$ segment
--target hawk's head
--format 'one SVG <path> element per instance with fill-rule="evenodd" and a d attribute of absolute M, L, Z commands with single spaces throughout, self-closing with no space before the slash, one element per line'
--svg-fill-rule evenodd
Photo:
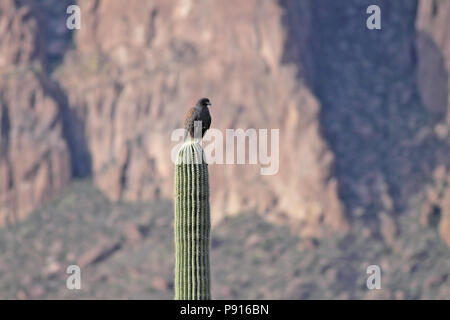
<path fill-rule="evenodd" d="M 202 107 L 206 107 L 211 105 L 210 100 L 207 98 L 202 98 L 198 100 L 197 105 L 197 106 Z"/>

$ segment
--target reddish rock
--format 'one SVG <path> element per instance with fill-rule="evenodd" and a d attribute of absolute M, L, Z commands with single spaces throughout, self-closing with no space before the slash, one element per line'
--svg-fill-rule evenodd
<path fill-rule="evenodd" d="M 0 2 L 0 124 L 1 128 L 0 147 L 0 225 L 9 222 L 19 221 L 27 214 L 38 207 L 68 183 L 71 175 L 69 153 L 62 135 L 62 127 L 59 119 L 57 102 L 47 93 L 40 76 L 43 72 L 42 57 L 43 40 L 36 20 L 29 6 L 24 5 L 19 7 L 15 1 L 6 0 Z"/>
<path fill-rule="evenodd" d="M 152 287 L 156 289 L 156 290 L 163 291 L 167 289 L 167 284 L 166 280 L 162 277 L 153 277 L 151 281 Z"/>
<path fill-rule="evenodd" d="M 450 188 L 447 187 L 441 202 L 441 220 L 439 224 L 439 233 L 444 242 L 450 247 Z"/>
<path fill-rule="evenodd" d="M 127 224 L 124 228 L 123 234 L 126 241 L 132 243 L 136 243 L 142 240 L 142 237 L 140 232 L 139 231 L 139 227 L 135 224 L 129 223 L 131 224 Z"/>
<path fill-rule="evenodd" d="M 450 71 L 450 44 L 447 30 L 449 29 L 450 13 L 450 2 L 446 1 L 431 1 L 424 0 L 419 1 L 418 10 L 416 21 L 417 35 L 418 65 L 418 79 L 419 87 L 424 104 L 432 110 L 447 119 L 447 125 L 450 125 L 450 116 L 449 93 L 450 83 L 448 78 Z"/>
<path fill-rule="evenodd" d="M 391 216 L 384 212 L 380 212 L 379 215 L 381 227 L 380 229 L 381 233 L 382 236 L 387 245 L 388 245 L 392 248 L 396 247 L 396 238 L 398 230 L 397 229 L 397 225 L 395 221 Z"/>
<path fill-rule="evenodd" d="M 350 213 L 374 207 L 391 215 L 400 205 L 396 197 L 406 200 L 421 189 L 436 165 L 448 165 L 449 150 L 433 144 L 433 134 L 444 144 L 450 127 L 449 96 L 450 47 L 447 38 L 450 4 L 445 1 L 419 1 L 415 27 L 404 34 L 400 31 L 405 25 L 395 17 L 387 18 L 398 24 L 393 36 L 399 36 L 399 44 L 385 50 L 386 67 L 377 68 L 372 89 L 357 87 L 355 69 L 364 75 L 372 74 L 374 61 L 364 55 L 364 44 L 345 36 L 347 25 L 339 34 L 336 47 L 322 51 L 311 41 L 326 35 L 330 27 L 320 20 L 331 13 L 312 1 L 218 1 L 205 3 L 188 0 L 146 2 L 130 0 L 125 7 L 119 0 L 79 1 L 82 17 L 82 29 L 73 32 L 74 48 L 66 53 L 67 41 L 59 43 L 55 37 L 64 37 L 67 31 L 59 17 L 55 28 L 46 28 L 37 21 L 42 10 L 39 6 L 7 0 L 0 3 L 0 115 L 1 123 L 0 186 L 0 223 L 18 220 L 50 198 L 68 182 L 80 159 L 73 150 L 85 136 L 92 168 L 80 170 L 91 174 L 97 185 L 111 200 L 144 201 L 173 196 L 172 130 L 181 127 L 184 114 L 201 95 L 212 99 L 212 126 L 223 131 L 227 128 L 253 128 L 280 129 L 280 157 L 278 174 L 262 177 L 257 165 L 210 165 L 212 220 L 214 225 L 226 215 L 255 210 L 272 222 L 289 225 L 292 230 L 310 238 L 332 233 L 347 231 Z M 311 90 L 318 71 L 315 53 L 327 54 L 335 49 L 344 60 L 353 52 L 362 52 L 363 56 L 344 62 L 351 67 L 340 72 L 341 61 L 330 60 L 324 70 L 334 70 L 338 86 L 345 79 L 342 89 L 326 85 L 338 107 L 328 123 L 322 119 L 327 101 Z M 421 112 L 435 118 L 430 125 L 418 125 L 415 116 L 405 119 L 402 111 L 411 103 Z M 64 56 L 64 60 L 52 76 L 63 87 L 60 94 L 50 79 L 46 55 Z M 397 81 L 397 72 L 388 70 L 397 60 L 401 70 L 417 74 L 417 86 L 420 99 L 416 99 L 416 83 Z M 342 134 L 340 141 L 348 141 L 349 147 L 333 144 L 333 152 L 322 132 Z M 447 239 L 447 204 L 442 205 L 442 217 L 439 228 L 442 238 Z M 416 9 L 401 3 L 392 7 L 393 16 L 404 7 L 408 14 Z M 388 144 L 377 128 L 390 128 Z M 68 122 L 73 128 L 73 139 L 66 138 Z M 420 154 L 424 159 L 418 164 L 409 160 Z M 61 121 L 61 110 L 74 115 Z M 417 57 L 410 54 L 410 46 L 415 42 Z M 382 43 L 393 41 L 386 32 Z M 389 120 L 383 115 L 382 107 L 389 111 Z M 364 113 L 359 108 L 359 97 L 364 103 Z M 295 26 L 289 25 L 289 18 L 295 18 Z M 385 86 L 385 78 L 396 82 Z M 343 14 L 350 12 L 355 0 Z M 344 207 L 349 208 L 349 214 L 344 215 Z M 379 95 L 388 99 L 382 104 Z M 384 237 L 391 239 L 390 230 Z"/>
<path fill-rule="evenodd" d="M 83 119 L 92 160 L 94 178 L 98 186 L 113 200 L 150 200 L 161 197 L 171 198 L 173 194 L 173 164 L 170 159 L 171 150 L 175 143 L 170 140 L 172 130 L 181 127 L 184 113 L 201 96 L 208 96 L 211 100 L 212 126 L 225 132 L 225 128 L 251 128 L 280 129 L 280 171 L 272 176 L 261 176 L 257 165 L 210 165 L 213 224 L 217 223 L 224 215 L 255 209 L 273 218 L 284 216 L 308 227 L 306 235 L 319 235 L 326 231 L 345 231 L 347 226 L 337 194 L 337 182 L 330 178 L 333 156 L 320 133 L 318 116 L 320 105 L 309 89 L 299 81 L 297 66 L 282 63 L 284 46 L 283 11 L 278 2 L 239 1 L 213 2 L 207 5 L 189 0 L 177 2 L 157 1 L 152 2 L 130 1 L 125 8 L 119 1 L 80 2 L 84 25 L 75 35 L 76 49 L 68 55 L 59 77 L 77 114 Z M 306 13 L 304 24 L 306 32 L 309 27 Z"/>

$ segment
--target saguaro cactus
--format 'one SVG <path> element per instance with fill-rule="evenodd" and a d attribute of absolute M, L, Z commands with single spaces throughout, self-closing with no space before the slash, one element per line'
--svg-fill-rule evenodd
<path fill-rule="evenodd" d="M 210 235 L 210 215 L 208 169 L 204 156 L 204 152 L 200 144 L 194 141 L 189 141 L 182 146 L 177 155 L 175 171 L 175 247 L 176 254 L 175 263 L 175 300 L 210 300 L 210 270 L 209 257 Z"/>

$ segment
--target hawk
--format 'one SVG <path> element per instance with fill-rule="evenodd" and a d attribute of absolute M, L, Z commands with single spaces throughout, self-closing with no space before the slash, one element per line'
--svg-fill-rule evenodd
<path fill-rule="evenodd" d="M 184 140 L 186 140 L 188 133 L 191 138 L 200 138 L 200 127 L 201 129 L 201 137 L 202 139 L 206 131 L 210 128 L 211 122 L 211 116 L 208 108 L 211 104 L 209 98 L 200 98 L 194 107 L 189 110 L 186 116 L 184 126 L 185 124 L 185 135 Z"/>

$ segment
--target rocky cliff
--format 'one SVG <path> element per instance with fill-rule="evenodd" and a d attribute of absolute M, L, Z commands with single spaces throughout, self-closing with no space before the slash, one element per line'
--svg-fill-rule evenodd
<path fill-rule="evenodd" d="M 181 127 L 185 112 L 201 96 L 208 96 L 212 101 L 213 126 L 223 131 L 227 128 L 280 128 L 280 170 L 277 175 L 264 177 L 259 175 L 259 167 L 248 165 L 211 166 L 213 221 L 217 222 L 223 215 L 254 209 L 274 219 L 291 220 L 307 225 L 309 234 L 321 232 L 322 227 L 334 230 L 344 229 L 346 224 L 337 193 L 337 183 L 331 171 L 333 156 L 326 142 L 321 136 L 319 118 L 320 104 L 309 89 L 299 79 L 297 65 L 282 63 L 285 42 L 289 41 L 283 26 L 284 8 L 276 2 L 240 1 L 199 2 L 193 1 L 156 1 L 152 2 L 132 1 L 124 9 L 119 2 L 97 2 L 86 1 L 79 3 L 82 10 L 83 26 L 74 39 L 76 49 L 69 53 L 57 74 L 69 98 L 70 104 L 85 124 L 85 132 L 91 153 L 93 174 L 98 185 L 110 198 L 130 201 L 172 197 L 173 164 L 170 160 L 170 153 L 174 143 L 170 141 L 171 131 Z M 309 11 L 305 7 L 305 16 L 298 22 L 308 28 Z"/>
<path fill-rule="evenodd" d="M 449 243 L 449 129 L 448 76 L 450 53 L 448 30 L 450 7 L 447 1 L 378 1 L 382 11 L 382 30 L 369 30 L 365 27 L 367 6 L 373 1 L 347 1 L 345 7 L 332 1 L 257 0 L 241 1 L 128 1 L 125 7 L 121 1 L 77 1 L 81 9 L 82 28 L 72 33 L 64 28 L 65 6 L 52 6 L 52 1 L 42 1 L 32 6 L 26 2 L 3 1 L 0 8 L 1 95 L 0 217 L 22 216 L 50 197 L 74 176 L 92 176 L 96 184 L 110 199 L 132 201 L 172 198 L 173 165 L 170 159 L 172 130 L 181 127 L 185 112 L 201 95 L 212 99 L 213 127 L 223 131 L 227 128 L 280 128 L 280 170 L 275 176 L 261 176 L 256 165 L 214 165 L 210 166 L 213 224 L 226 215 L 254 209 L 269 220 L 288 224 L 302 235 L 313 236 L 346 231 L 353 219 L 360 219 L 386 236 L 395 225 L 398 215 L 407 210 L 410 197 L 430 191 L 423 201 L 423 220 L 437 214 L 437 225 L 443 238 Z"/>
<path fill-rule="evenodd" d="M 8 0 L 0 2 L 0 120 L 1 126 L 0 135 L 0 224 L 17 221 L 47 200 L 69 182 L 71 176 L 69 151 L 64 139 L 59 104 L 48 90 L 45 69 L 45 52 L 46 38 L 40 29 L 35 7 Z"/>
<path fill-rule="evenodd" d="M 450 1 L 423 1 L 419 2 L 418 16 L 416 20 L 416 46 L 418 54 L 417 75 L 418 85 L 423 103 L 437 118 L 436 124 L 433 129 L 436 136 L 445 143 L 446 147 L 440 156 L 443 161 L 434 170 L 431 180 L 425 188 L 425 200 L 422 206 L 422 215 L 421 220 L 422 224 L 438 224 L 439 232 L 443 240 L 450 246 L 450 157 L 448 153 L 448 148 L 450 144 L 450 85 L 449 81 L 450 67 L 450 41 L 448 24 L 450 16 Z"/>

